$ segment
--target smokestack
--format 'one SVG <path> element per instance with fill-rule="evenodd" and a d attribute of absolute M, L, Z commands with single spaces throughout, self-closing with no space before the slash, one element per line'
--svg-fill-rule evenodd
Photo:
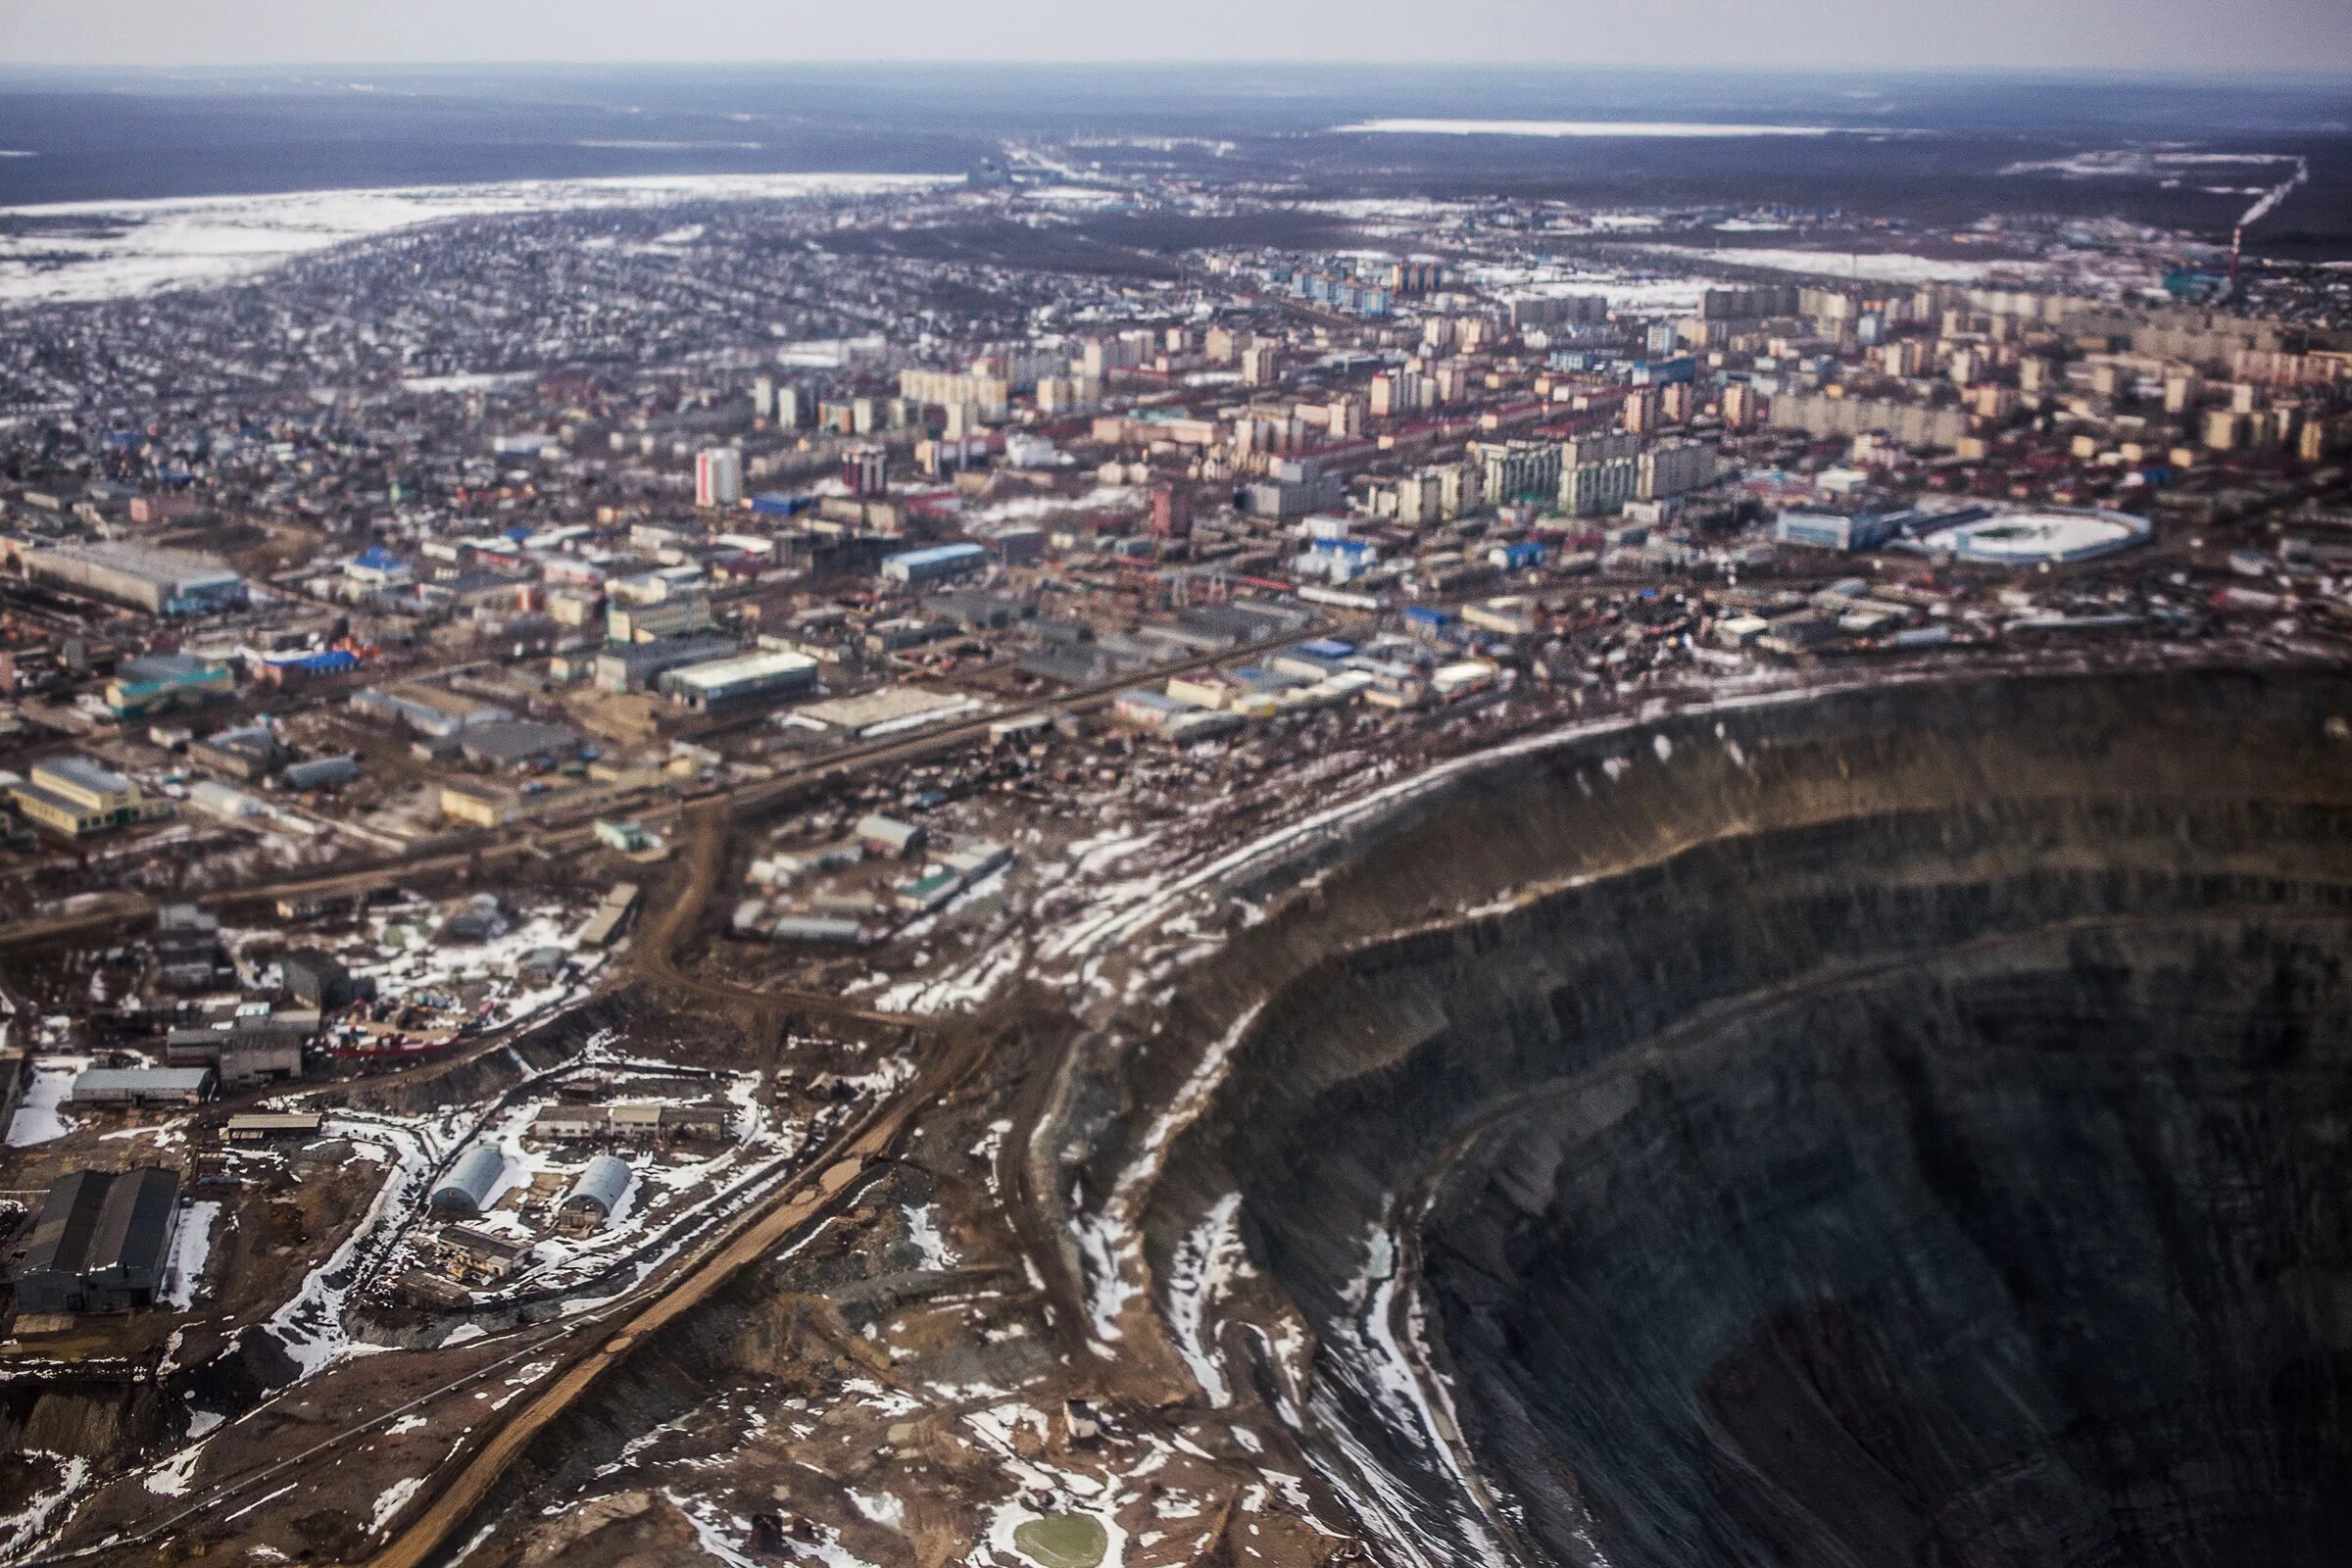
<path fill-rule="evenodd" d="M 2229 280 L 2232 293 L 2236 289 L 2239 279 L 2239 270 L 2242 248 L 2243 224 L 2233 227 L 2229 271 Z"/>

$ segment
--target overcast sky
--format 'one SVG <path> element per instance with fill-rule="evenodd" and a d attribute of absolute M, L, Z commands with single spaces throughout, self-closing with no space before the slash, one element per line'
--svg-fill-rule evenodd
<path fill-rule="evenodd" d="M 2352 72 L 2352 0 L 1176 0 L 1163 6 L 1129 0 L 0 0 L 0 64 L 182 64 L 936 60 L 1502 61 L 1522 64 L 1822 67 L 2006 67 Z"/>

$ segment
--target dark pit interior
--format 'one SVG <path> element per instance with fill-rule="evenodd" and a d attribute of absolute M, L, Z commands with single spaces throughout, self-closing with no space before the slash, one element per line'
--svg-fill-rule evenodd
<path fill-rule="evenodd" d="M 1658 1568 L 1733 1565 L 2322 1564 L 2352 1560 L 2352 691 L 2337 679 L 2201 675 L 1991 684 L 1667 723 L 1668 745 L 1617 740 L 1507 765 L 1392 824 L 1258 951 L 1273 996 L 1220 1099 L 1170 1162 L 1165 1234 L 1209 1195 L 1239 1186 L 1251 1259 L 1315 1331 L 1313 1420 L 1336 1475 L 1380 1469 L 1424 1560 L 1469 1560 L 1481 1529 L 1525 1560 Z M 1445 1372 L 1478 1482 L 1465 1487 L 1348 1356 L 1365 1317 L 1366 1234 L 1386 1226 L 1412 1247 L 1430 1357 Z"/>

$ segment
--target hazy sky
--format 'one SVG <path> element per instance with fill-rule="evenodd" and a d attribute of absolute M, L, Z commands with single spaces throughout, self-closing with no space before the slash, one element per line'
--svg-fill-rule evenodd
<path fill-rule="evenodd" d="M 1084 60 L 1507 61 L 1512 63 L 1908 67 L 2018 67 L 2352 72 L 2352 0 L 1175 0 L 1163 6 L 1129 0 L 0 0 L 0 64 L 429 63 L 544 61 Z"/>

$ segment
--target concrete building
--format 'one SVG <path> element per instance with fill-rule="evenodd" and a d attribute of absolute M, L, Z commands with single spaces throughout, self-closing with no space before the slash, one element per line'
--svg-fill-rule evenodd
<path fill-rule="evenodd" d="M 1524 497 L 1548 502 L 1558 493 L 1563 460 L 1560 443 L 1516 439 L 1503 442 L 1484 441 L 1471 443 L 1470 458 L 1480 467 L 1482 492 L 1489 503 L 1497 505 Z"/>
<path fill-rule="evenodd" d="M 1775 427 L 1793 428 L 1818 436 L 1852 436 L 1882 430 L 1905 447 L 1951 451 L 1969 432 L 1969 414 L 1962 408 L 1879 399 L 1833 397 L 1821 394 L 1785 394 L 1772 399 L 1768 422 Z"/>
<path fill-rule="evenodd" d="M 221 731 L 189 745 L 190 759 L 207 769 L 250 783 L 268 778 L 285 762 L 287 750 L 270 729 L 260 724 Z"/>
<path fill-rule="evenodd" d="M 668 670 L 728 658 L 740 651 L 734 640 L 720 637 L 686 637 L 610 648 L 597 655 L 592 665 L 592 683 L 598 691 L 621 693 L 649 689 Z"/>
<path fill-rule="evenodd" d="M 24 574 L 35 581 L 164 616 L 198 614 L 241 609 L 249 602 L 246 584 L 236 572 L 191 554 L 112 541 L 64 543 L 20 551 L 19 559 Z"/>
<path fill-rule="evenodd" d="M 1717 449 L 1712 441 L 1686 438 L 1661 441 L 1642 452 L 1639 460 L 1638 498 L 1647 500 L 1678 496 L 1713 483 L 1717 474 Z"/>
<path fill-rule="evenodd" d="M 696 505 L 703 508 L 726 508 L 738 506 L 743 496 L 742 455 L 736 448 L 710 448 L 697 453 L 695 465 Z"/>
<path fill-rule="evenodd" d="M 900 397 L 914 403 L 949 408 L 963 406 L 976 408 L 985 418 L 1001 418 L 1009 407 L 1013 384 L 1008 377 L 978 372 L 910 368 L 900 370 Z"/>
<path fill-rule="evenodd" d="M 1558 507 L 1571 515 L 1595 515 L 1616 512 L 1639 494 L 1641 439 L 1625 432 L 1608 432 L 1576 438 L 1562 444 Z"/>
<path fill-rule="evenodd" d="M 483 828 L 497 828 L 514 821 L 519 813 L 519 800 L 512 790 L 485 782 L 451 782 L 443 785 L 439 799 L 441 812 L 453 820 Z"/>

